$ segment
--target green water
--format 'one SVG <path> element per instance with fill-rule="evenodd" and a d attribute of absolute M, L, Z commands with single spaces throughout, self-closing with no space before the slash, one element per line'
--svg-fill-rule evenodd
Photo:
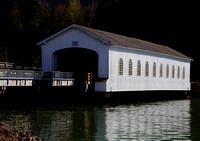
<path fill-rule="evenodd" d="M 181 100 L 161 101 L 153 102 L 135 103 L 111 105 L 112 104 L 98 105 L 50 105 L 46 106 L 11 108 L 3 106 L 0 109 L 0 119 L 17 129 L 31 134 L 31 130 L 36 135 L 45 140 L 58 141 L 86 140 L 93 141 L 101 141 L 106 140 L 113 141 L 124 140 L 122 141 L 139 140 L 189 140 L 200 140 L 200 99 L 193 99 L 191 100 Z"/>

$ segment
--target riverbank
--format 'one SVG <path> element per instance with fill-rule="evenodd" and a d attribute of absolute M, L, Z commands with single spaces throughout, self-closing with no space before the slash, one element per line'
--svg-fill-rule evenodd
<path fill-rule="evenodd" d="M 1 122 L 0 123 L 0 140 L 3 141 L 27 141 L 25 140 L 32 141 L 41 141 L 41 139 L 35 136 L 30 136 L 27 132 L 26 135 L 19 131 L 10 127 L 8 124 Z"/>

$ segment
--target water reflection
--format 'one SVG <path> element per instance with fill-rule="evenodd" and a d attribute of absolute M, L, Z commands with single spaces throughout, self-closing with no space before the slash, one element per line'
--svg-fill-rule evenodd
<path fill-rule="evenodd" d="M 184 101 L 173 101 L 163 102 L 149 103 L 138 105 L 123 106 L 119 106 L 111 108 L 106 108 L 106 136 L 107 140 L 119 140 L 124 139 L 137 140 L 135 139 L 142 140 L 176 140 L 174 139 L 181 140 L 189 140 L 190 136 L 190 103 L 189 99 Z"/>
<path fill-rule="evenodd" d="M 12 125 L 17 128 L 23 125 L 22 127 L 29 127 L 35 125 L 39 125 L 43 129 L 39 132 L 35 132 L 38 136 L 47 140 L 61 140 L 59 141 L 66 140 L 107 140 L 111 141 L 120 140 L 190 140 L 191 134 L 197 137 L 199 132 L 196 128 L 200 127 L 198 122 L 200 116 L 195 116 L 196 112 L 193 110 L 197 107 L 192 101 L 188 100 L 182 100 L 178 101 L 166 101 L 158 102 L 136 103 L 127 105 L 109 106 L 111 105 L 92 106 L 88 106 L 84 105 L 80 106 L 75 105 L 67 106 L 47 106 L 39 107 L 22 111 L 20 110 L 12 110 L 4 109 L 0 108 L 0 118 L 4 121 Z M 17 121 L 14 126 L 13 121 Z M 191 133 L 191 129 L 193 129 L 194 133 Z M 27 128 L 23 130 L 29 130 Z"/>
<path fill-rule="evenodd" d="M 200 141 L 200 99 L 194 99 L 192 100 L 191 101 L 191 124 L 190 122 L 191 130 L 191 140 L 194 141 Z"/>
<path fill-rule="evenodd" d="M 36 120 L 37 120 L 37 124 L 39 124 L 43 127 L 47 126 L 48 127 L 46 131 L 42 130 L 39 135 L 40 137 L 45 139 L 46 140 L 53 140 L 51 141 L 60 140 L 62 141 L 67 140 L 95 140 L 96 127 L 95 113 L 95 109 L 94 107 L 82 106 L 70 106 L 64 107 L 66 106 L 62 107 L 54 107 L 50 110 L 45 107 L 45 109 L 38 109 L 37 113 L 38 117 L 35 119 L 32 116 L 32 120 Z M 50 138 L 49 136 L 50 133 Z"/>

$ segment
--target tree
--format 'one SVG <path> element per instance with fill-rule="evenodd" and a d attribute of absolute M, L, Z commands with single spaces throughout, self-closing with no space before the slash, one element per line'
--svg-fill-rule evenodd
<path fill-rule="evenodd" d="M 44 33 L 48 36 L 72 24 L 78 24 L 89 25 L 93 22 L 97 5 L 96 1 L 94 1 L 91 3 L 86 4 L 88 5 L 82 6 L 79 0 L 40 0 L 40 6 L 41 12 L 39 18 L 41 25 L 41 32 L 43 29 L 43 33 Z"/>
<path fill-rule="evenodd" d="M 79 23 L 81 18 L 81 10 L 80 1 L 78 0 L 70 0 L 69 5 L 67 12 L 68 12 L 70 21 L 73 23 Z"/>
<path fill-rule="evenodd" d="M 97 7 L 96 1 L 88 1 L 85 5 L 81 5 L 80 0 L 9 0 L 5 1 L 2 1 L 0 7 L 0 17 L 2 20 L 0 23 L 1 34 L 0 35 L 0 61 L 5 61 L 5 49 L 7 49 L 8 57 L 8 61 L 14 62 L 33 63 L 39 62 L 40 48 L 36 46 L 37 42 L 53 34 L 74 23 L 87 26 L 92 24 L 95 18 L 96 7 Z"/>

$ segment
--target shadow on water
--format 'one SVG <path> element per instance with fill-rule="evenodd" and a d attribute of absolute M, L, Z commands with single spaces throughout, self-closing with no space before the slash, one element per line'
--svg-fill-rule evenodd
<path fill-rule="evenodd" d="M 95 93 L 91 92 L 85 93 L 84 90 L 85 87 L 80 86 L 72 87 L 64 87 L 60 86 L 56 87 L 43 86 L 45 87 L 41 87 L 39 91 L 37 87 L 11 87 L 7 88 L 6 93 L 2 95 L 0 95 L 1 102 L 4 106 L 5 104 L 12 105 L 32 105 L 45 104 L 43 105 L 50 104 L 69 104 L 67 103 L 74 104 L 85 104 L 89 103 L 92 104 L 100 103 L 98 104 L 104 103 L 108 103 L 125 102 L 123 103 L 132 102 L 145 101 L 160 100 L 164 100 L 185 99 L 187 95 L 180 91 L 157 91 L 127 92 L 115 92 L 104 94 L 106 93 Z"/>
<path fill-rule="evenodd" d="M 190 124 L 191 128 L 191 140 L 194 141 L 199 141 L 200 139 L 200 99 L 192 99 L 191 102 L 190 106 L 191 108 L 191 112 L 190 110 L 191 116 L 191 120 Z"/>

